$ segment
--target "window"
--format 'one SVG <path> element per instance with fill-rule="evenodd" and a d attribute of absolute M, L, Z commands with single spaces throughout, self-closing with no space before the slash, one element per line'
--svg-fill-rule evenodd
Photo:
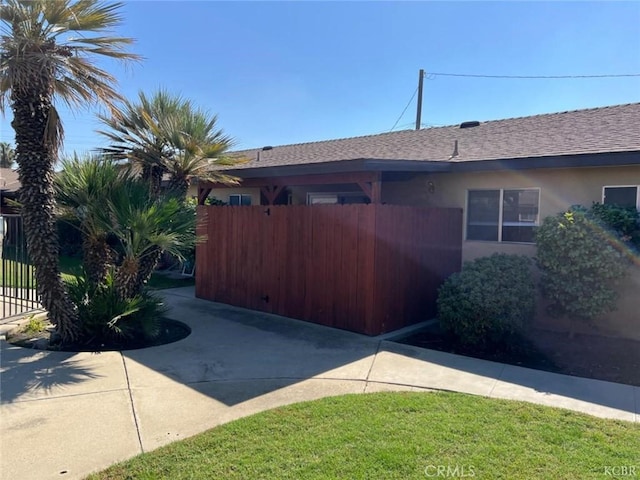
<path fill-rule="evenodd" d="M 632 207 L 640 209 L 640 186 L 605 186 L 603 189 L 603 204 L 615 204 L 624 207 Z"/>
<path fill-rule="evenodd" d="M 369 197 L 362 193 L 356 192 L 346 192 L 342 193 L 307 193 L 307 205 L 322 204 L 369 204 L 370 200 Z"/>
<path fill-rule="evenodd" d="M 234 194 L 229 196 L 229 205 L 234 206 L 250 206 L 252 203 L 252 199 L 251 195 L 247 194 Z"/>
<path fill-rule="evenodd" d="M 468 190 L 467 227 L 467 240 L 473 240 L 532 243 L 535 231 L 539 221 L 539 189 L 502 189 L 498 190 Z"/>

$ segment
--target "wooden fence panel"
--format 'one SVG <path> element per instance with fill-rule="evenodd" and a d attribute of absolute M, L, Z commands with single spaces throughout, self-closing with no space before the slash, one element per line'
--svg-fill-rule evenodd
<path fill-rule="evenodd" d="M 199 235 L 206 235 L 206 240 L 197 246 L 196 293 L 198 297 L 373 335 L 399 328 L 434 315 L 436 289 L 448 275 L 461 268 L 462 215 L 461 210 L 379 205 L 318 205 L 306 206 L 198 207 L 198 216 L 202 223 L 198 228 Z"/>
<path fill-rule="evenodd" d="M 462 211 L 453 209 L 419 208 L 410 208 L 398 206 L 385 206 L 377 211 L 376 224 L 376 314 L 374 323 L 380 328 L 380 332 L 392 331 L 407 325 L 431 318 L 436 314 L 437 289 L 448 276 L 461 268 Z"/>

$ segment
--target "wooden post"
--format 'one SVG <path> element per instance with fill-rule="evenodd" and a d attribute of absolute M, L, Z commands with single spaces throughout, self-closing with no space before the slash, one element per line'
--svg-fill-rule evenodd
<path fill-rule="evenodd" d="M 416 123 L 415 130 L 420 130 L 421 126 L 422 101 L 423 92 L 423 88 L 424 70 L 420 69 L 419 73 L 418 94 L 417 106 Z"/>

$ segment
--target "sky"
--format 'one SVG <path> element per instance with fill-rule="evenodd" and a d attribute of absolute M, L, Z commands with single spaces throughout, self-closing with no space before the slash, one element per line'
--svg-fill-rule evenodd
<path fill-rule="evenodd" d="M 235 149 L 282 145 L 373 134 L 415 128 L 416 98 L 409 102 L 417 87 L 419 69 L 425 69 L 422 122 L 426 126 L 452 125 L 471 120 L 483 121 L 635 102 L 640 102 L 640 76 L 628 78 L 572 79 L 495 79 L 433 75 L 437 73 L 526 76 L 640 74 L 640 1 L 616 2 L 396 2 L 306 2 L 131 1 L 123 4 L 123 24 L 112 33 L 137 40 L 131 50 L 145 57 L 142 62 L 124 67 L 111 62 L 101 64 L 118 77 L 120 90 L 127 99 L 135 99 L 141 90 L 149 94 L 162 88 L 190 99 L 197 105 L 218 115 L 218 125 L 235 140 Z M 95 131 L 101 126 L 95 118 L 96 107 L 73 112 L 59 106 L 66 131 L 64 151 L 84 153 L 106 144 Z M 1 141 L 14 141 L 9 114 L 0 123 Z"/>

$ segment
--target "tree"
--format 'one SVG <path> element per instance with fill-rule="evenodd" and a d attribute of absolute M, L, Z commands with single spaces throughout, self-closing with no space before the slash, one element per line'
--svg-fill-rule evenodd
<path fill-rule="evenodd" d="M 191 179 L 195 177 L 202 179 L 229 184 L 238 184 L 238 179 L 224 173 L 219 167 L 239 164 L 239 159 L 229 158 L 226 154 L 233 144 L 232 139 L 217 127 L 217 116 L 195 107 L 192 102 L 178 95 L 173 95 L 161 89 L 150 98 L 140 91 L 138 103 L 124 102 L 121 107 L 110 116 L 99 116 L 107 130 L 99 132 L 109 139 L 111 145 L 103 151 L 116 159 L 125 159 L 150 182 L 152 191 L 159 195 L 161 178 L 164 174 L 168 175 L 168 193 L 181 201 L 185 199 Z"/>
<path fill-rule="evenodd" d="M 133 41 L 129 38 L 102 36 L 107 31 L 121 22 L 120 9 L 122 4 L 90 0 L 6 0 L 0 7 L 0 18 L 3 28 L 2 43 L 0 47 L 0 108 L 9 103 L 13 113 L 12 125 L 15 131 L 16 157 L 21 185 L 19 193 L 29 256 L 34 265 L 38 294 L 41 301 L 63 342 L 72 342 L 78 335 L 77 312 L 60 278 L 54 210 L 54 166 L 63 137 L 62 122 L 53 103 L 56 98 L 75 108 L 96 102 L 110 106 L 121 98 L 115 89 L 116 79 L 94 63 L 99 57 L 107 57 L 120 60 L 133 60 L 139 57 L 124 50 Z"/>
<path fill-rule="evenodd" d="M 196 218 L 183 203 L 174 198 L 167 197 L 153 198 L 144 180 L 130 178 L 119 184 L 117 188 L 110 189 L 107 203 L 102 207 L 107 214 L 98 216 L 103 220 L 103 228 L 115 237 L 118 243 L 118 250 L 122 257 L 118 263 L 115 279 L 119 292 L 123 298 L 131 298 L 141 293 L 144 286 L 153 272 L 144 268 L 146 258 L 166 251 L 180 259 L 184 258 L 183 254 L 195 245 L 196 237 L 195 232 Z"/>
<path fill-rule="evenodd" d="M 181 97 L 173 96 L 162 90 L 156 93 L 151 99 L 142 92 L 139 93 L 139 103 L 135 104 L 127 100 L 123 101 L 121 105 L 109 115 L 99 115 L 100 120 L 104 123 L 108 130 L 98 132 L 105 136 L 112 144 L 108 147 L 103 149 L 103 153 L 116 160 L 126 160 L 129 166 L 148 183 L 152 194 L 156 197 L 160 196 L 162 178 L 167 171 L 167 159 L 171 154 L 165 134 L 160 125 L 161 119 L 173 118 L 183 106 L 184 101 Z"/>
<path fill-rule="evenodd" d="M 108 219 L 105 204 L 108 200 L 109 193 L 115 189 L 122 188 L 121 184 L 129 180 L 128 171 L 118 168 L 113 162 L 98 156 L 94 156 L 82 159 L 75 157 L 63 160 L 61 172 L 56 176 L 55 183 L 58 205 L 71 217 L 77 219 L 82 237 L 83 265 L 90 283 L 96 285 L 103 283 L 113 263 L 114 255 L 108 243 Z"/>
<path fill-rule="evenodd" d="M 141 294 L 145 284 L 149 279 L 151 272 L 141 272 L 141 266 L 147 257 L 157 251 L 170 253 L 180 258 L 195 245 L 195 213 L 182 202 L 166 196 L 154 198 L 145 181 L 130 174 L 129 170 L 120 168 L 111 161 L 100 157 L 93 157 L 82 160 L 75 158 L 63 162 L 64 169 L 56 181 L 57 192 L 60 204 L 68 209 L 79 221 L 83 237 L 84 265 L 90 283 L 94 285 L 104 284 L 110 270 L 115 267 L 115 283 L 122 299 L 130 299 Z M 114 242 L 108 242 L 107 237 L 112 237 Z"/>
<path fill-rule="evenodd" d="M 542 272 L 541 286 L 543 295 L 550 301 L 549 311 L 556 316 L 567 316 L 571 321 L 570 336 L 573 336 L 574 321 L 590 321 L 603 314 L 613 310 L 617 299 L 616 286 L 625 274 L 628 263 L 619 236 L 595 215 L 581 208 L 573 208 L 567 212 L 545 218 L 536 235 L 537 256 L 536 261 Z"/>
<path fill-rule="evenodd" d="M 0 142 L 0 168 L 12 168 L 14 162 L 15 156 L 15 152 L 12 146 L 7 142 Z"/>
<path fill-rule="evenodd" d="M 190 103 L 185 103 L 184 108 L 178 112 L 176 116 L 163 119 L 161 123 L 162 130 L 167 138 L 169 147 L 172 153 L 167 159 L 167 170 L 169 174 L 168 192 L 183 202 L 186 198 L 189 186 L 192 178 L 228 184 L 239 184 L 238 179 L 224 173 L 219 167 L 231 166 L 241 163 L 241 159 L 228 157 L 226 154 L 233 144 L 233 140 L 217 127 L 217 115 L 212 116 L 203 110 L 194 108 Z"/>
<path fill-rule="evenodd" d="M 217 117 L 195 107 L 190 101 L 161 89 L 150 97 L 140 91 L 138 103 L 126 102 L 109 116 L 99 116 L 107 129 L 99 132 L 108 138 L 112 145 L 102 151 L 114 159 L 125 160 L 149 183 L 151 192 L 158 198 L 161 190 L 161 182 L 164 175 L 168 176 L 167 194 L 183 203 L 186 199 L 188 188 L 192 177 L 229 184 L 238 184 L 238 179 L 224 173 L 218 167 L 238 164 L 240 160 L 227 157 L 226 153 L 232 145 L 232 139 L 217 127 Z M 138 268 L 141 279 L 148 278 L 162 257 L 158 248 L 145 256 Z"/>

